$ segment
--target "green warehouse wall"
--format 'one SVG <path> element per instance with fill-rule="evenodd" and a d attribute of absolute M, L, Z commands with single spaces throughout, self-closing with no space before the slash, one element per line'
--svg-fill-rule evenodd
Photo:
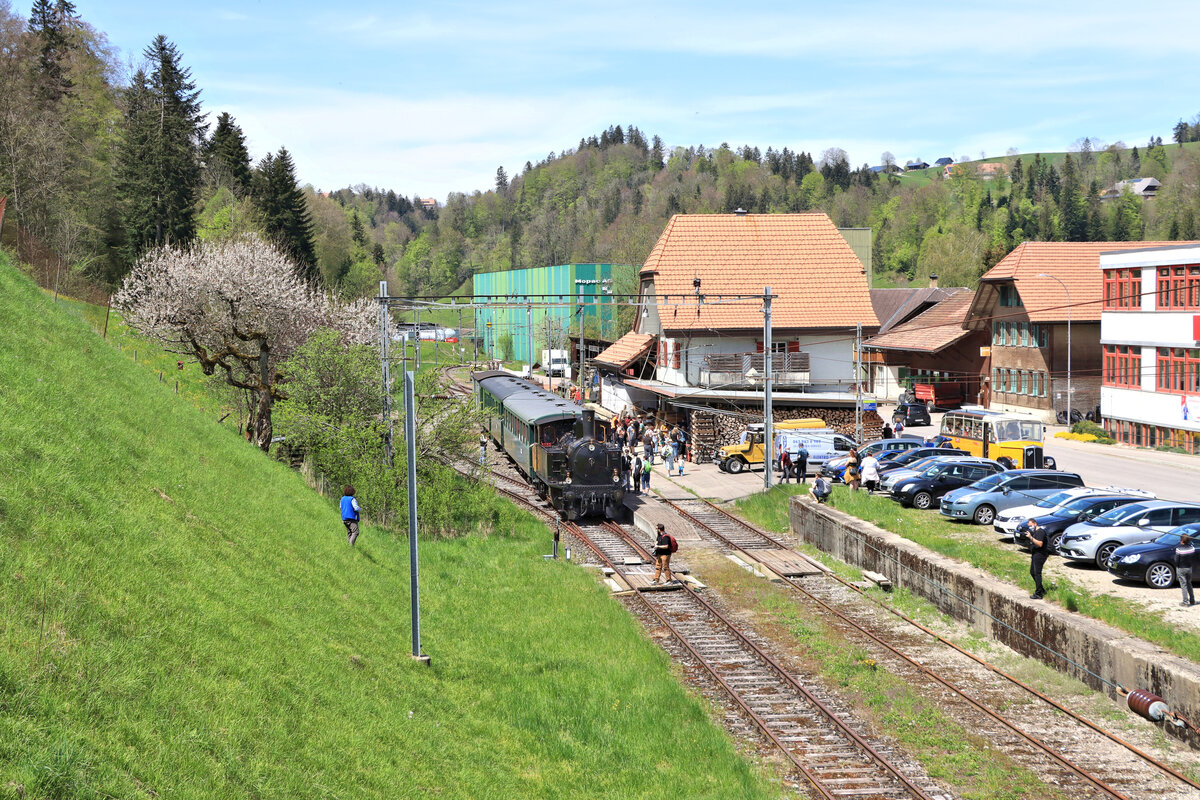
<path fill-rule="evenodd" d="M 617 331 L 615 307 L 611 300 L 614 279 L 624 270 L 631 277 L 637 268 L 629 265 L 597 264 L 569 264 L 549 267 L 478 274 L 473 279 L 474 302 L 491 304 L 478 311 L 478 323 L 483 347 L 491 358 L 500 357 L 499 340 L 506 333 L 512 336 L 514 360 L 525 362 L 529 357 L 529 317 L 532 317 L 534 360 L 541 359 L 541 350 L 547 348 L 547 336 L 554 339 L 556 348 L 566 349 L 566 330 L 577 330 L 580 300 L 584 301 L 585 331 L 598 331 L 602 338 L 614 339 L 624 331 Z M 555 303 L 561 300 L 564 306 L 538 307 L 537 303 Z M 527 312 L 526 303 L 530 301 L 535 305 Z"/>

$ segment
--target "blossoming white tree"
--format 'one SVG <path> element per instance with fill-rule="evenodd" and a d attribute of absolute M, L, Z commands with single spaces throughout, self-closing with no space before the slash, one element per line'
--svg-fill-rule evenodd
<path fill-rule="evenodd" d="M 249 426 L 251 439 L 265 451 L 272 440 L 272 402 L 287 397 L 281 366 L 315 329 L 326 327 L 339 331 L 349 345 L 378 341 L 376 306 L 369 299 L 343 305 L 298 277 L 294 266 L 282 252 L 253 235 L 232 240 L 202 242 L 189 249 L 166 247 L 149 252 L 134 266 L 113 301 L 133 328 L 161 343 L 166 350 L 196 358 L 205 374 L 212 375 L 222 369 L 228 384 L 254 392 L 255 402 Z"/>

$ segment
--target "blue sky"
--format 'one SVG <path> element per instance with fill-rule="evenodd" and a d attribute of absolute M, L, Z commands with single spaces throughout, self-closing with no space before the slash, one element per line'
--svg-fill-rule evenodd
<path fill-rule="evenodd" d="M 285 145 L 294 155 L 301 180 L 324 190 L 361 183 L 444 199 L 450 191 L 487 190 L 500 164 L 511 174 L 612 124 L 632 124 L 672 146 L 741 144 L 809 151 L 843 147 L 854 165 L 878 162 L 886 149 L 900 161 L 1066 149 L 1082 136 L 1141 145 L 1153 134 L 1169 140 L 1174 122 L 1200 114 L 1199 3 L 1168 0 L 1152 5 L 1097 2 L 750 3 L 666 2 L 454 2 L 394 3 L 249 0 L 207 3 L 77 0 L 77 10 L 135 65 L 152 37 L 161 32 L 178 46 L 211 115 L 229 110 L 244 129 L 254 158 Z"/>

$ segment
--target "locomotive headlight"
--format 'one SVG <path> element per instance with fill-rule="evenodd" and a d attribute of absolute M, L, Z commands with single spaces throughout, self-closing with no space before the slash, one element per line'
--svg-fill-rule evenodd
<path fill-rule="evenodd" d="M 618 471 L 614 470 L 612 474 L 612 482 L 617 484 L 620 480 L 620 477 Z"/>
<path fill-rule="evenodd" d="M 568 485 L 572 484 L 572 479 L 570 473 L 567 473 L 566 477 L 565 478 L 564 483 Z"/>
<path fill-rule="evenodd" d="M 594 443 L 589 443 L 588 448 L 589 452 L 594 452 L 596 448 Z"/>

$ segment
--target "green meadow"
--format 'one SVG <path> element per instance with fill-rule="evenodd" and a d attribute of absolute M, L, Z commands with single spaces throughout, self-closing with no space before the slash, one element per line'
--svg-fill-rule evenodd
<path fill-rule="evenodd" d="M 738 754 L 725 734 L 712 724 L 705 702 L 682 689 L 669 660 L 587 570 L 542 558 L 550 539 L 542 525 L 504 504 L 479 510 L 489 521 L 489 535 L 421 540 L 422 646 L 432 665 L 411 660 L 408 542 L 394 532 L 367 525 L 356 549 L 349 548 L 333 503 L 308 489 L 301 476 L 249 446 L 194 403 L 155 367 L 102 339 L 77 309 L 53 302 L 0 256 L 0 798 L 426 798 L 763 798 L 780 796 L 778 781 Z"/>

